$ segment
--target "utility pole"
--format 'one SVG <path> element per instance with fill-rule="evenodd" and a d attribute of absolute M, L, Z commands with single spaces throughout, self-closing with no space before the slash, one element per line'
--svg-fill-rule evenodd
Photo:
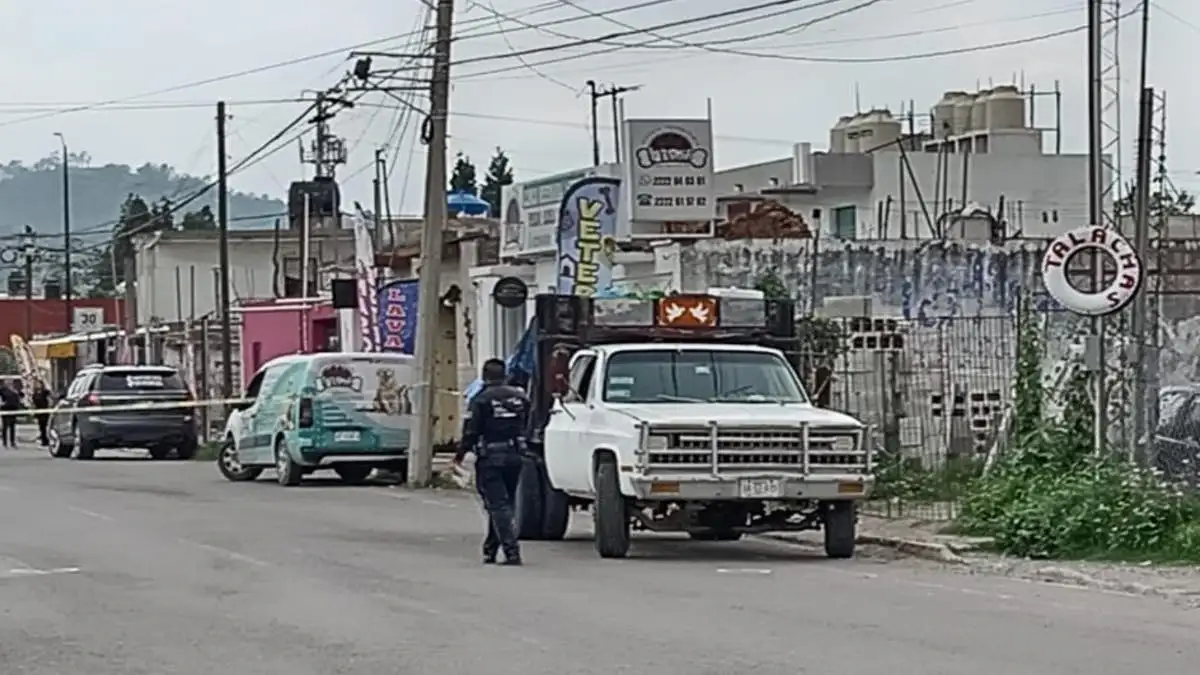
<path fill-rule="evenodd" d="M 230 271 L 228 230 L 229 226 L 228 213 L 228 201 L 226 135 L 226 103 L 220 100 L 217 104 L 217 151 L 218 155 L 217 168 L 217 198 L 219 237 L 219 284 L 220 304 L 222 376 L 222 398 L 226 401 L 232 398 L 233 393 L 231 305 L 230 300 Z M 229 414 L 228 403 L 226 403 L 225 417 Z"/>
<path fill-rule="evenodd" d="M 131 240 L 125 248 L 125 254 L 122 261 L 124 288 L 125 326 L 126 343 L 129 347 L 129 356 L 131 364 L 139 364 L 138 351 L 135 343 L 135 339 L 138 329 L 138 318 L 137 295 L 135 279 L 136 252 Z M 150 335 L 147 333 L 143 346 L 143 353 L 148 353 Z"/>
<path fill-rule="evenodd" d="M 335 116 L 338 109 L 353 105 L 348 101 L 331 95 L 323 90 L 316 93 L 315 115 L 311 121 L 315 127 L 315 136 L 309 148 L 300 147 L 301 163 L 313 165 L 314 169 L 314 176 L 319 179 L 335 179 L 337 166 L 347 162 L 347 151 L 343 139 L 333 134 L 329 123 Z"/>
<path fill-rule="evenodd" d="M 432 477 L 432 448 L 436 392 L 434 386 L 435 353 L 437 340 L 440 290 L 439 286 L 442 252 L 442 231 L 445 225 L 447 204 L 445 195 L 447 179 L 446 155 L 447 122 L 449 98 L 451 41 L 453 24 L 453 0 L 436 0 L 436 34 L 431 88 L 430 137 L 427 159 L 425 219 L 421 243 L 416 354 L 420 384 L 418 389 L 415 432 L 411 443 L 407 477 L 410 487 L 427 487 Z"/>
<path fill-rule="evenodd" d="M 593 166 L 600 166 L 600 149 L 598 123 L 598 103 L 600 95 L 598 91 L 597 83 L 593 80 L 588 80 L 586 84 L 589 88 L 590 92 L 592 146 Z"/>
<path fill-rule="evenodd" d="M 25 338 L 28 342 L 33 340 L 33 265 L 36 254 L 36 234 L 31 225 L 25 225 L 24 230 L 23 244 L 24 268 L 25 322 Z"/>
<path fill-rule="evenodd" d="M 1156 98 L 1153 88 L 1144 88 L 1142 92 L 1139 106 L 1134 217 L 1134 246 L 1138 256 L 1147 266 L 1150 252 L 1149 234 L 1150 224 L 1150 207 L 1153 121 Z M 1148 357 L 1158 359 L 1158 354 L 1149 352 L 1146 341 L 1148 284 L 1144 283 L 1133 299 L 1131 318 L 1131 338 L 1134 354 L 1133 430 L 1129 437 L 1133 440 L 1131 457 L 1137 458 L 1138 445 L 1147 433 L 1146 423 L 1148 405 L 1156 405 L 1147 397 L 1148 387 L 1146 363 Z"/>
<path fill-rule="evenodd" d="M 599 88 L 594 80 L 589 80 L 587 84 L 590 90 L 593 144 L 593 162 L 597 167 L 600 163 L 599 132 L 598 133 L 597 113 L 598 103 L 601 98 L 611 98 L 611 106 L 614 142 L 614 162 L 621 162 L 620 147 L 620 124 L 619 97 L 624 94 L 639 90 L 642 85 L 624 86 L 611 85 L 605 88 Z"/>
<path fill-rule="evenodd" d="M 65 137 L 61 132 L 55 132 L 55 136 L 60 140 L 62 156 L 62 190 L 64 265 L 63 293 L 65 309 L 65 324 L 67 333 L 71 333 L 73 329 L 73 300 L 71 246 L 70 187 L 69 152 Z"/>
<path fill-rule="evenodd" d="M 1088 179 L 1088 207 L 1089 225 L 1100 226 L 1105 225 L 1103 202 L 1105 194 L 1103 144 L 1104 140 L 1103 79 L 1102 65 L 1103 55 L 1103 0 L 1088 0 L 1087 34 L 1088 38 L 1088 136 L 1089 140 Z M 1096 316 L 1091 320 L 1091 334 L 1085 360 L 1092 371 L 1094 418 L 1093 450 L 1098 455 L 1102 453 L 1107 441 L 1107 414 L 1105 322 L 1104 317 Z M 1103 254 L 1095 250 L 1090 256 L 1092 272 L 1092 292 L 1099 292 L 1103 285 Z"/>
<path fill-rule="evenodd" d="M 373 203 L 374 223 L 374 247 L 376 252 L 381 249 L 383 241 L 383 219 L 382 215 L 383 205 L 382 189 L 383 181 L 383 158 L 384 148 L 376 148 L 374 155 Z"/>

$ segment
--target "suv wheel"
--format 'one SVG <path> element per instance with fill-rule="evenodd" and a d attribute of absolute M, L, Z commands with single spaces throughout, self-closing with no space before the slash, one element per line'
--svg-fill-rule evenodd
<path fill-rule="evenodd" d="M 80 460 L 90 460 L 94 458 L 96 447 L 94 441 L 81 434 L 77 426 L 73 429 L 77 446 L 76 448 L 75 459 Z"/>
<path fill-rule="evenodd" d="M 56 458 L 69 458 L 73 452 L 74 448 L 73 444 L 64 443 L 58 433 L 57 434 L 52 428 L 49 432 L 50 438 L 50 443 L 48 447 L 48 451 L 51 457 Z"/>
<path fill-rule="evenodd" d="M 175 448 L 176 458 L 180 460 L 190 460 L 195 458 L 198 450 L 198 442 L 196 438 L 192 438 L 184 441 Z"/>
<path fill-rule="evenodd" d="M 163 460 L 167 459 L 171 451 L 171 447 L 167 445 L 156 445 L 149 448 L 149 453 L 152 460 Z"/>
<path fill-rule="evenodd" d="M 277 474 L 277 482 L 283 486 L 296 486 L 301 483 L 302 475 L 302 469 L 295 462 L 292 458 L 284 440 L 281 439 L 276 442 L 275 451 L 275 462 Z"/>

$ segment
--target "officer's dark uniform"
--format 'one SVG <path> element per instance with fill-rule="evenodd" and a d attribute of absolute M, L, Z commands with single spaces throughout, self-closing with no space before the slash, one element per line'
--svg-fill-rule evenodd
<path fill-rule="evenodd" d="M 470 401 L 461 444 L 456 460 L 460 462 L 469 450 L 476 452 L 476 487 L 483 500 L 488 516 L 488 530 L 483 546 L 484 563 L 495 562 L 498 550 L 503 548 L 506 564 L 521 565 L 519 544 L 515 529 L 513 505 L 522 465 L 522 456 L 526 448 L 525 431 L 530 408 L 529 400 L 521 389 L 493 380 Z"/>

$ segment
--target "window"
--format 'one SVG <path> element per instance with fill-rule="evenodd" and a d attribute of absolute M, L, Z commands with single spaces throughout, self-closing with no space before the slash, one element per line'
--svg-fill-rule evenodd
<path fill-rule="evenodd" d="M 595 361 L 595 356 L 588 354 L 578 358 L 572 366 L 569 375 L 570 390 L 565 399 L 571 401 L 586 401 L 591 378 L 594 371 Z"/>
<path fill-rule="evenodd" d="M 852 240 L 856 239 L 857 230 L 856 217 L 856 206 L 844 206 L 832 209 L 834 225 L 833 237 L 840 239 Z"/>
<path fill-rule="evenodd" d="M 168 370 L 129 369 L 127 370 L 112 370 L 106 371 L 101 375 L 98 390 L 106 392 L 137 392 L 160 391 L 182 391 L 185 387 L 182 380 L 176 372 Z"/>
<path fill-rule="evenodd" d="M 265 372 L 259 371 L 252 379 L 248 385 L 245 392 L 245 398 L 249 399 L 253 399 L 258 396 L 265 376 Z"/>
<path fill-rule="evenodd" d="M 620 351 L 609 359 L 604 384 L 604 398 L 608 401 L 622 403 L 682 402 L 805 403 L 807 398 L 794 372 L 784 359 L 774 353 L 694 349 L 674 350 Z"/>

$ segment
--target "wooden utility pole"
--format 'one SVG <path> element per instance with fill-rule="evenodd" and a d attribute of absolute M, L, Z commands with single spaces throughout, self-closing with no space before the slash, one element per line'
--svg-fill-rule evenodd
<path fill-rule="evenodd" d="M 614 142 L 614 162 L 620 162 L 620 114 L 619 97 L 623 94 L 639 90 L 641 85 L 627 86 L 610 85 L 606 88 L 599 88 L 595 80 L 589 80 L 587 84 L 590 90 L 592 138 L 593 142 L 593 165 L 597 167 L 600 163 L 600 148 L 598 124 L 598 104 L 600 99 L 605 98 L 611 99 L 611 106 Z"/>
<path fill-rule="evenodd" d="M 233 397 L 232 342 L 229 247 L 228 234 L 229 223 L 228 214 L 228 175 L 226 141 L 226 103 L 220 100 L 217 104 L 217 192 L 218 223 L 219 229 L 219 306 L 221 333 L 222 383 L 222 398 L 227 401 Z M 229 414 L 228 404 L 225 405 L 225 416 Z"/>
<path fill-rule="evenodd" d="M 436 8 L 436 36 L 431 87 L 430 136 L 427 159 L 425 219 L 420 247 L 420 261 L 416 354 L 419 370 L 419 381 L 414 432 L 409 451 L 408 482 L 411 487 L 426 487 L 432 479 L 433 455 L 432 451 L 436 392 L 434 385 L 435 353 L 437 346 L 441 266 L 443 241 L 442 234 L 446 220 L 446 190 L 447 182 L 446 147 L 449 94 L 451 41 L 453 22 L 453 0 L 438 0 Z"/>

